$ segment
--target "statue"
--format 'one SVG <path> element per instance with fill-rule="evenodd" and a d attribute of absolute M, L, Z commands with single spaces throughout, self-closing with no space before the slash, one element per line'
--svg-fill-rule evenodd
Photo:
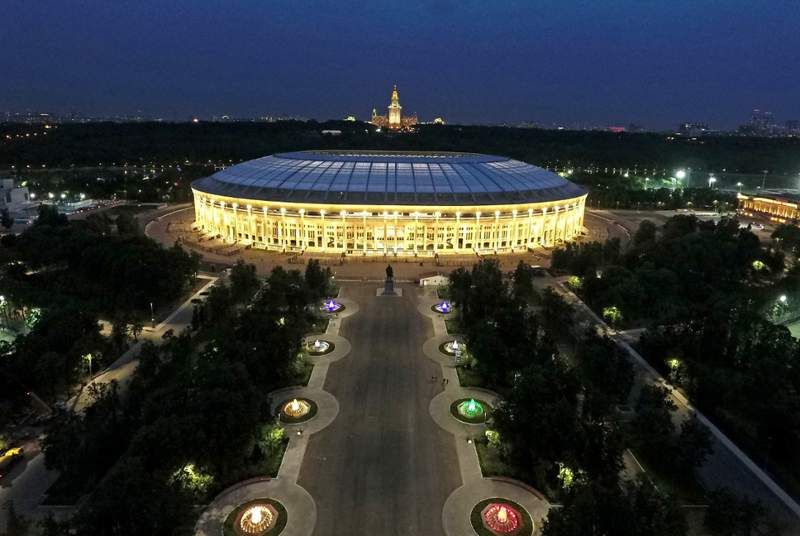
<path fill-rule="evenodd" d="M 387 265 L 385 272 L 386 272 L 385 287 L 382 295 L 386 295 L 390 296 L 395 295 L 394 287 L 393 270 L 391 265 Z"/>

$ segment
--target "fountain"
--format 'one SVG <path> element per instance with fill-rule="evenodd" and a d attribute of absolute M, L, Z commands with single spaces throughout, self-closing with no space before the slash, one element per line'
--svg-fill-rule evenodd
<path fill-rule="evenodd" d="M 277 512 L 271 505 L 264 503 L 257 503 L 244 510 L 239 519 L 238 525 L 239 533 L 247 535 L 261 535 L 267 533 L 274 525 L 277 518 Z"/>
<path fill-rule="evenodd" d="M 326 312 L 330 313 L 334 313 L 340 311 L 345 307 L 339 303 L 332 299 L 327 299 L 329 300 L 324 301 L 321 309 Z"/>
<path fill-rule="evenodd" d="M 332 343 L 320 339 L 316 339 L 310 346 L 308 353 L 312 355 L 322 355 L 327 353 L 332 350 Z"/>
<path fill-rule="evenodd" d="M 458 406 L 458 413 L 470 420 L 474 420 L 480 416 L 484 413 L 484 409 L 482 405 L 474 399 L 471 398 L 467 401 L 461 402 Z"/>
<path fill-rule="evenodd" d="M 460 355 L 465 349 L 465 343 L 460 343 L 456 340 L 455 340 L 444 343 L 443 348 L 444 352 L 451 355 Z"/>
<path fill-rule="evenodd" d="M 519 511 L 509 504 L 505 503 L 490 503 L 481 511 L 481 516 L 484 527 L 494 534 L 515 534 L 521 527 L 521 523 L 522 517 Z"/>
<path fill-rule="evenodd" d="M 287 417 L 291 419 L 299 419 L 305 416 L 309 413 L 311 406 L 309 402 L 303 399 L 298 399 L 296 398 L 284 404 L 281 411 Z"/>
<path fill-rule="evenodd" d="M 433 310 L 440 313 L 445 314 L 449 314 L 451 311 L 451 307 L 450 303 L 446 300 L 443 301 L 433 306 Z"/>

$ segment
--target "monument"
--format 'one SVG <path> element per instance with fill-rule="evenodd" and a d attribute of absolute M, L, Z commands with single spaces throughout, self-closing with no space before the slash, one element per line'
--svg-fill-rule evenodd
<path fill-rule="evenodd" d="M 385 286 L 384 287 L 383 295 L 391 296 L 396 295 L 394 288 L 393 269 L 391 265 L 387 265 L 385 272 L 386 272 Z"/>

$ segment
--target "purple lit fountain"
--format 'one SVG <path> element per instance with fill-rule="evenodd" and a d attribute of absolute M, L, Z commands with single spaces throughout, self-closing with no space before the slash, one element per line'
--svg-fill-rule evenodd
<path fill-rule="evenodd" d="M 335 313 L 343 309 L 345 307 L 339 303 L 332 299 L 329 299 L 324 301 L 321 308 L 324 312 L 331 313 Z"/>
<path fill-rule="evenodd" d="M 451 307 L 450 303 L 446 300 L 443 301 L 433 306 L 433 310 L 440 313 L 444 314 L 448 314 L 450 313 L 452 308 Z"/>

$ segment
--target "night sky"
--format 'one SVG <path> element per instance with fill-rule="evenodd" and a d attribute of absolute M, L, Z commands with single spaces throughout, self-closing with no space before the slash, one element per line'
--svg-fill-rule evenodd
<path fill-rule="evenodd" d="M 248 2 L 141 0 L 135 1 L 3 0 L 0 9 L 0 110 L 45 110 L 91 114 L 143 114 L 184 120 L 192 114 L 245 116 L 276 114 L 322 119 L 340 118 L 349 113 L 365 119 L 374 105 L 384 112 L 393 82 L 398 84 L 405 111 L 417 111 L 423 121 L 441 115 L 451 122 L 521 122 L 613 125 L 634 122 L 653 128 L 674 127 L 683 120 L 707 121 L 715 128 L 730 128 L 746 121 L 754 107 L 772 111 L 777 120 L 800 119 L 800 3 L 796 0 L 658 0 L 532 1 L 467 0 L 318 2 L 297 0 Z"/>

